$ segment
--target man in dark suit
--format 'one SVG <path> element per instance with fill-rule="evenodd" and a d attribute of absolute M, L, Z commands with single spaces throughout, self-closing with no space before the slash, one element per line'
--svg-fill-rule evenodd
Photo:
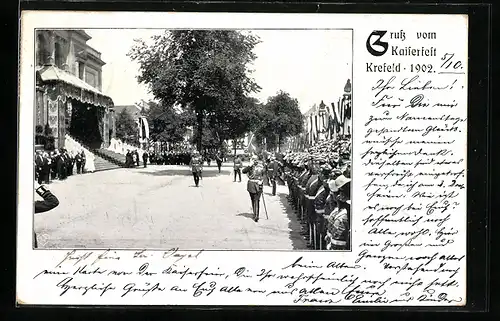
<path fill-rule="evenodd" d="M 45 184 L 49 184 L 50 182 L 50 174 L 51 160 L 47 152 L 43 153 L 43 157 L 42 172 L 43 182 L 45 182 Z"/>
<path fill-rule="evenodd" d="M 66 161 L 64 153 L 61 151 L 56 151 L 56 157 L 58 177 L 61 180 L 63 180 L 67 178 L 67 172 L 65 166 Z"/>
<path fill-rule="evenodd" d="M 147 166 L 148 157 L 149 157 L 148 153 L 145 151 L 142 156 L 143 160 L 144 168 L 148 167 Z"/>
<path fill-rule="evenodd" d="M 133 165 L 139 166 L 140 165 L 140 161 L 139 154 L 137 150 L 134 151 L 134 152 L 136 164 Z"/>
<path fill-rule="evenodd" d="M 41 151 L 37 151 L 36 154 L 35 159 L 35 163 L 36 175 L 38 183 L 41 184 L 43 183 L 43 167 L 44 159 Z"/>
<path fill-rule="evenodd" d="M 51 193 L 44 185 L 40 185 L 35 190 L 38 195 L 43 198 L 43 201 L 35 201 L 34 205 L 35 209 L 35 214 L 42 213 L 51 210 L 59 205 L 59 202 L 56 196 Z M 34 248 L 38 248 L 36 234 L 33 230 L 34 242 Z"/>
<path fill-rule="evenodd" d="M 259 213 L 260 197 L 262 193 L 263 187 L 264 168 L 263 164 L 259 160 L 256 155 L 252 157 L 252 165 L 245 167 L 242 171 L 243 173 L 248 175 L 247 190 L 249 193 L 252 204 L 252 206 L 254 217 L 254 221 L 258 223 L 259 217 Z"/>

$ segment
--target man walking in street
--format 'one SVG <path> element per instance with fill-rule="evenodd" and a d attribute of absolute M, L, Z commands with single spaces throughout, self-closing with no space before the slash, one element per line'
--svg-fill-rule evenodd
<path fill-rule="evenodd" d="M 256 155 L 252 157 L 252 164 L 249 166 L 243 169 L 243 173 L 248 175 L 247 191 L 248 191 L 250 196 L 254 217 L 254 221 L 258 223 L 259 217 L 259 213 L 260 197 L 262 193 L 263 187 L 264 166 L 259 161 L 258 157 Z"/>
<path fill-rule="evenodd" d="M 197 187 L 199 186 L 199 181 L 201 176 L 203 163 L 203 160 L 198 151 L 194 151 L 191 159 L 189 165 L 191 168 L 196 188 Z"/>
<path fill-rule="evenodd" d="M 241 181 L 241 175 L 242 161 L 239 155 L 235 157 L 234 164 L 234 181 L 232 182 L 236 182 L 236 178 L 238 174 L 239 180 L 240 183 Z"/>
<path fill-rule="evenodd" d="M 279 174 L 279 169 L 278 164 L 275 159 L 274 157 L 271 157 L 267 166 L 267 177 L 269 178 L 270 184 L 272 187 L 272 195 L 275 196 L 276 194 L 276 178 Z"/>
<path fill-rule="evenodd" d="M 221 172 L 221 169 L 223 158 L 221 153 L 217 153 L 219 154 L 216 154 L 215 158 L 217 165 L 219 173 Z"/>

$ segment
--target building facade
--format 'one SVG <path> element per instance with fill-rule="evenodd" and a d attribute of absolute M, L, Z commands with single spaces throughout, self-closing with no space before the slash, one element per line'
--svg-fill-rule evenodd
<path fill-rule="evenodd" d="M 352 88 L 351 81 L 348 79 L 344 87 L 344 94 L 335 102 L 330 102 L 329 105 L 322 101 L 317 105 L 313 105 L 309 110 L 304 113 L 304 133 L 288 139 L 289 150 L 302 150 L 320 141 L 327 139 L 335 139 L 339 136 L 352 136 Z"/>
<path fill-rule="evenodd" d="M 106 64 L 101 58 L 101 53 L 89 46 L 86 42 L 92 38 L 84 30 L 36 30 L 36 113 L 35 126 L 44 127 L 46 134 L 50 133 L 55 137 L 55 148 L 64 147 L 65 136 L 68 134 L 85 145 L 94 148 L 108 146 L 112 133 L 110 109 L 113 105 L 112 99 L 102 93 L 102 67 Z"/>

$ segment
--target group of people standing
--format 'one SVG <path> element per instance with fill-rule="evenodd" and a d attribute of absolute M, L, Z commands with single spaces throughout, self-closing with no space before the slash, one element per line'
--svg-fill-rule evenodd
<path fill-rule="evenodd" d="M 84 152 L 82 151 L 75 153 L 68 152 L 64 147 L 50 152 L 40 150 L 36 150 L 34 163 L 35 169 L 35 179 L 40 184 L 49 184 L 52 179 L 64 180 L 69 176 L 73 175 L 76 167 L 76 173 L 79 174 L 85 172 L 86 157 Z"/>
<path fill-rule="evenodd" d="M 157 165 L 189 165 L 190 160 L 192 155 L 188 152 L 172 152 L 156 153 L 152 152 L 150 156 L 150 163 Z"/>
<path fill-rule="evenodd" d="M 138 151 L 136 150 L 132 151 L 128 150 L 125 156 L 125 166 L 131 168 L 138 166 L 140 166 L 140 157 Z M 142 153 L 142 159 L 144 168 L 145 167 L 147 167 L 148 160 L 149 156 L 147 152 L 146 151 Z"/>
<path fill-rule="evenodd" d="M 351 200 L 350 191 L 351 171 L 350 142 L 341 139 L 334 141 L 326 141 L 310 149 L 304 153 L 288 153 L 284 158 L 286 179 L 289 190 L 289 201 L 296 212 L 303 228 L 302 233 L 311 248 L 318 250 L 350 250 L 351 228 Z"/>

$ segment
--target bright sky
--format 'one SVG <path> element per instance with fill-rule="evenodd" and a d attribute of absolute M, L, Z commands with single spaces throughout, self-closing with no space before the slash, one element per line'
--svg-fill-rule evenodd
<path fill-rule="evenodd" d="M 257 56 L 251 69 L 255 70 L 252 75 L 257 83 L 262 87 L 261 92 L 252 95 L 264 103 L 271 96 L 282 90 L 287 92 L 293 97 L 298 99 L 301 110 L 305 112 L 314 104 L 318 104 L 323 100 L 328 106 L 332 102 L 336 102 L 343 93 L 345 82 L 352 77 L 352 31 L 344 30 L 253 30 L 252 33 L 259 36 L 262 42 L 253 49 Z M 112 98 L 116 105 L 129 105 L 138 102 L 142 99 L 147 100 L 153 97 L 145 86 L 137 83 L 138 65 L 131 61 L 126 55 L 134 43 L 132 39 L 141 38 L 147 41 L 151 36 L 164 32 L 158 29 L 91 29 L 85 31 L 93 37 L 87 43 L 102 54 L 101 58 L 107 63 L 103 68 L 103 92 Z"/>

